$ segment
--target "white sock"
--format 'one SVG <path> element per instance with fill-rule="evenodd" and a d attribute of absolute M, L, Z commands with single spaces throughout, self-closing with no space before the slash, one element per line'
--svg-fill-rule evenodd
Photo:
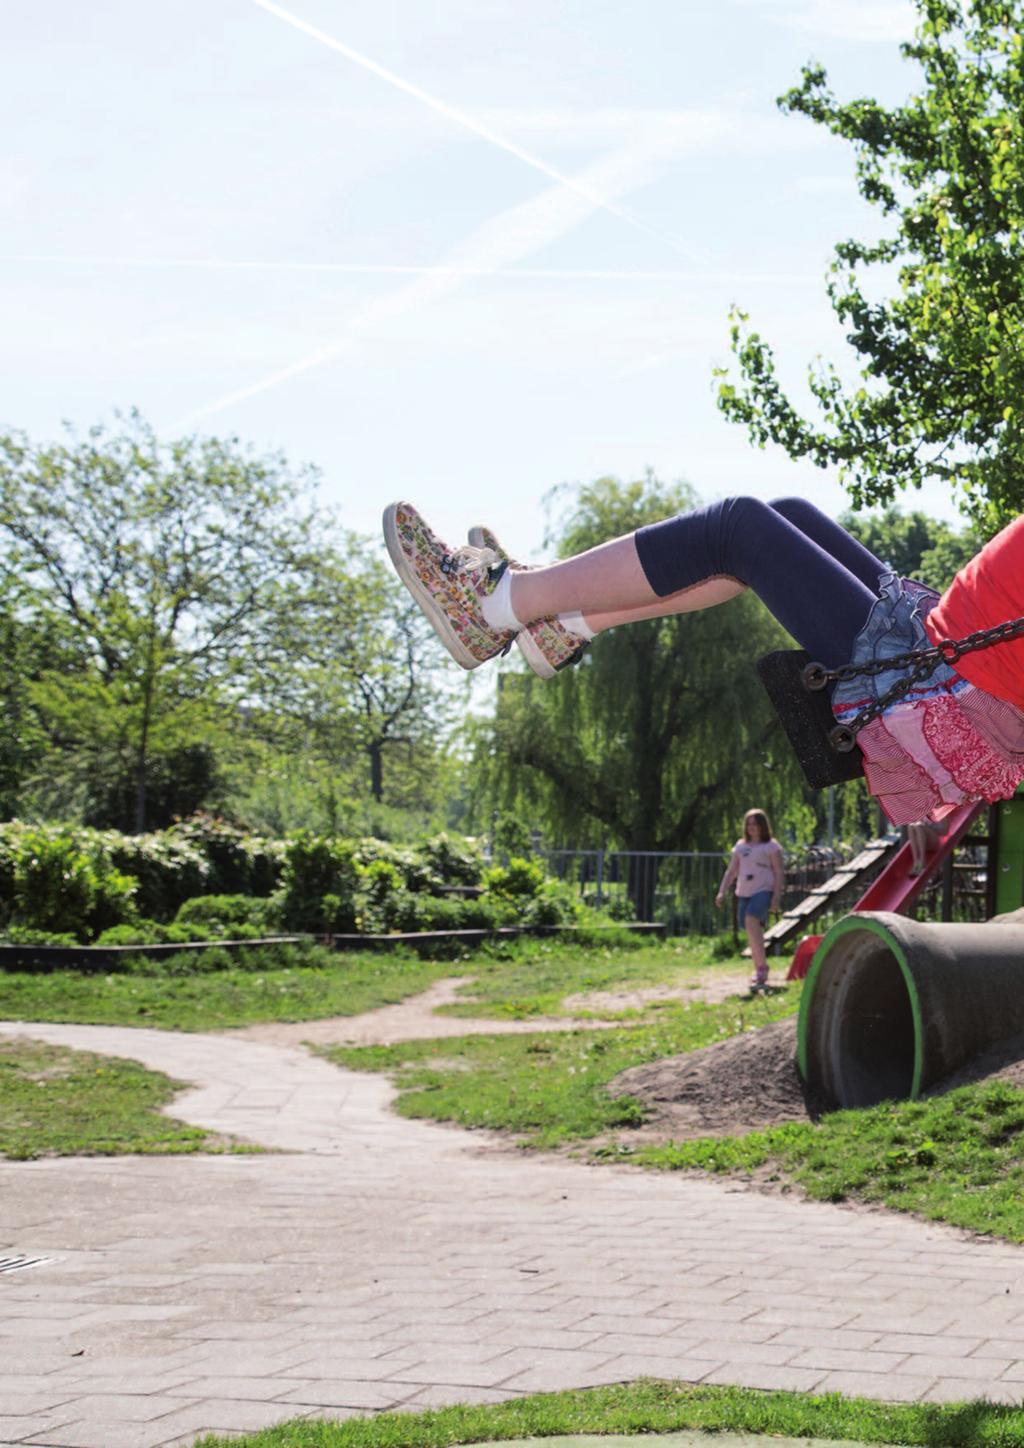
<path fill-rule="evenodd" d="M 499 631 L 520 631 L 522 624 L 513 611 L 511 603 L 511 591 L 512 569 L 507 567 L 493 591 L 482 599 L 480 606 L 483 617 L 490 627 Z"/>
<path fill-rule="evenodd" d="M 558 614 L 558 621 L 572 633 L 589 641 L 595 637 L 595 631 L 589 627 L 581 611 Z"/>

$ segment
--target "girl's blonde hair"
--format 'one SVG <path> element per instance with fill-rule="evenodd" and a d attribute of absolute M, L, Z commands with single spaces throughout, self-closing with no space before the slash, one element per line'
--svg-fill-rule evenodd
<path fill-rule="evenodd" d="M 751 825 L 756 824 L 759 828 L 762 842 L 773 839 L 771 827 L 767 814 L 761 809 L 755 808 L 747 811 L 743 818 L 743 836 L 745 841 L 751 841 Z"/>

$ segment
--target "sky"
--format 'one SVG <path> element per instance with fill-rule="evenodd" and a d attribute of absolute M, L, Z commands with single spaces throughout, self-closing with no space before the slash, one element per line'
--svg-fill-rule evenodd
<path fill-rule="evenodd" d="M 845 347 L 823 291 L 834 242 L 873 232 L 877 220 L 855 191 L 850 149 L 774 105 L 809 59 L 825 63 L 837 94 L 899 99 L 917 80 L 897 48 L 914 26 L 907 0 L 366 0 L 174 0 L 39 0 L 7 8 L 1 75 L 0 425 L 50 440 L 66 418 L 81 429 L 137 406 L 164 438 L 192 432 L 223 434 L 321 469 L 321 499 L 347 527 L 376 536 L 384 504 L 404 497 L 454 542 L 470 524 L 487 523 L 520 558 L 542 557 L 549 490 L 604 475 L 688 480 L 701 496 L 803 494 L 834 515 L 848 504 L 835 476 L 753 447 L 716 409 L 712 368 L 728 362 L 729 306 L 739 304 L 777 349 L 781 378 L 799 392 L 807 363 L 818 354 L 843 361 Z M 905 501 L 957 522 L 949 496 L 936 488 Z"/>

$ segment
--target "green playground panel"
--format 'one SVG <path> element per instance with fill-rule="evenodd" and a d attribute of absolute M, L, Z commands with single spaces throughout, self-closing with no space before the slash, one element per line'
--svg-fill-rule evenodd
<path fill-rule="evenodd" d="M 998 819 L 997 849 L 995 863 L 995 908 L 997 915 L 1024 907 L 1024 795 L 1019 791 L 1013 798 L 995 805 Z"/>

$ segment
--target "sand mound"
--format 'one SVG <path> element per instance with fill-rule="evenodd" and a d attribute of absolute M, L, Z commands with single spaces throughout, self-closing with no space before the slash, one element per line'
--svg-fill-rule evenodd
<path fill-rule="evenodd" d="M 631 1068 L 615 1078 L 608 1088 L 613 1095 L 630 1095 L 646 1103 L 653 1112 L 648 1122 L 629 1138 L 647 1142 L 689 1139 L 702 1136 L 736 1135 L 784 1123 L 817 1119 L 819 1110 L 806 1092 L 796 1067 L 797 1019 L 789 1018 L 686 1054 Z M 1024 1034 L 995 1046 L 929 1093 L 938 1094 L 968 1083 L 999 1079 L 1024 1090 Z"/>

